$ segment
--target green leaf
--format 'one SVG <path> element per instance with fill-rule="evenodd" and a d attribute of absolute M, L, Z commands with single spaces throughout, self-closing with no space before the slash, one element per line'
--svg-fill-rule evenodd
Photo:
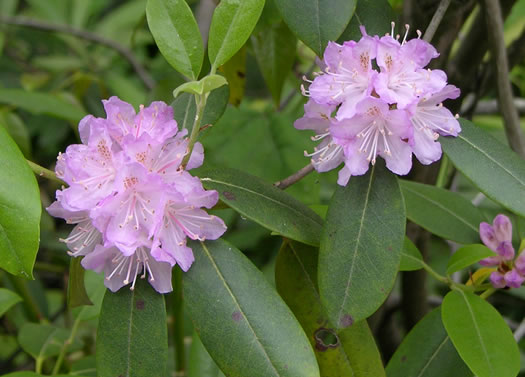
<path fill-rule="evenodd" d="M 320 376 L 313 352 L 303 331 L 294 316 L 260 271 L 238 250 L 223 240 L 203 243 L 191 242 L 190 246 L 193 250 L 195 261 L 190 270 L 183 275 L 183 292 L 189 314 L 202 341 L 208 351 L 225 375 L 232 376 L 268 377 L 273 376 Z"/>
<path fill-rule="evenodd" d="M 188 370 L 188 377 L 224 377 L 224 374 L 220 370 L 209 354 L 200 340 L 197 333 L 193 334 L 189 357 Z"/>
<path fill-rule="evenodd" d="M 43 114 L 77 123 L 87 114 L 84 111 L 76 106 L 53 95 L 48 93 L 30 92 L 21 89 L 5 88 L 0 88 L 0 103 L 5 103 L 17 107 L 34 114 Z"/>
<path fill-rule="evenodd" d="M 402 180 L 400 180 L 400 184 L 406 204 L 407 216 L 410 220 L 421 226 L 430 232 L 444 238 L 464 244 L 479 242 L 479 224 L 485 220 L 480 210 L 469 201 L 460 195 L 456 193 L 429 185 Z"/>
<path fill-rule="evenodd" d="M 405 377 L 409 376 L 428 377 L 441 377 L 445 376 L 464 377 L 469 377 L 473 375 L 460 357 L 454 347 L 442 324 L 441 313 L 441 308 L 436 308 L 429 313 L 409 332 L 388 363 L 386 370 L 389 377 Z"/>
<path fill-rule="evenodd" d="M 372 167 L 366 175 L 353 177 L 346 187 L 338 187 L 330 203 L 321 242 L 319 261 L 319 288 L 322 300 L 332 323 L 339 328 L 344 328 L 371 315 L 385 300 L 393 286 L 399 266 L 405 231 L 405 214 L 403 198 L 396 177 L 380 162 Z"/>
<path fill-rule="evenodd" d="M 93 304 L 75 308 L 72 311 L 74 317 L 84 321 L 89 320 L 98 316 L 100 312 L 106 288 L 104 285 L 104 276 L 95 272 L 90 270 L 85 270 L 84 283 L 89 299 Z"/>
<path fill-rule="evenodd" d="M 19 149 L 3 127 L 0 127 L 0 169 L 2 176 L 0 183 L 0 267 L 15 275 L 32 279 L 32 271 L 39 245 L 41 206 L 39 189 L 34 175 Z"/>
<path fill-rule="evenodd" d="M 327 377 L 354 376 L 354 377 L 385 376 L 380 354 L 375 343 L 374 338 L 365 320 L 360 321 L 345 329 L 338 331 L 332 328 L 323 309 L 317 286 L 317 271 L 318 249 L 300 243 L 291 241 L 285 241 L 278 255 L 275 268 L 275 277 L 277 290 L 298 319 L 312 344 L 322 376 Z"/>
<path fill-rule="evenodd" d="M 137 279 L 135 289 L 131 290 L 127 287 L 123 287 L 115 293 L 107 291 L 103 300 L 97 332 L 96 350 L 97 372 L 99 377 L 156 377 L 166 375 L 167 355 L 168 348 L 165 305 L 163 296 L 155 291 L 147 281 L 142 279 Z"/>
<path fill-rule="evenodd" d="M 15 372 L 4 375 L 1 376 L 3 377 L 45 377 L 44 375 L 38 374 L 34 372 L 28 371 L 22 371 L 18 372 Z M 61 375 L 54 375 L 54 377 L 71 377 L 71 375 L 65 375 L 59 374 Z"/>
<path fill-rule="evenodd" d="M 85 271 L 81 264 L 82 258 L 71 258 L 70 260 L 69 277 L 67 291 L 67 297 L 68 307 L 72 308 L 80 306 L 89 305 L 94 305 L 89 298 L 84 284 L 84 279 Z"/>
<path fill-rule="evenodd" d="M 219 71 L 223 73 L 227 80 L 230 88 L 229 99 L 229 103 L 235 106 L 239 106 L 242 101 L 244 94 L 246 79 L 246 45 L 244 45 L 235 55 L 219 68 Z"/>
<path fill-rule="evenodd" d="M 211 92 L 207 100 L 203 115 L 202 123 L 203 125 L 214 124 L 218 121 L 226 109 L 228 103 L 229 93 L 229 86 L 223 86 Z M 196 107 L 194 96 L 188 93 L 181 93 L 171 105 L 174 109 L 174 117 L 177 122 L 180 129 L 187 129 L 190 133 L 192 128 L 195 117 Z"/>
<path fill-rule="evenodd" d="M 284 20 L 292 32 L 318 55 L 321 57 L 328 41 L 333 41 L 338 39 L 347 26 L 354 13 L 356 6 L 356 0 L 275 0 L 277 6 Z"/>
<path fill-rule="evenodd" d="M 252 220 L 266 228 L 285 237 L 311 245 L 318 246 L 323 222 L 320 217 L 308 207 L 285 192 L 262 180 L 249 174 L 233 169 L 222 168 L 205 170 L 200 174 L 203 185 L 208 189 L 213 189 L 218 191 L 220 199 L 243 216 Z"/>
<path fill-rule="evenodd" d="M 195 79 L 199 74 L 203 63 L 204 53 L 203 41 L 196 21 L 190 8 L 185 0 L 148 0 L 146 7 L 146 12 L 148 25 L 158 47 L 160 51 L 169 64 L 178 71 L 188 77 Z"/>
<path fill-rule="evenodd" d="M 242 47 L 249 37 L 255 26 L 262 12 L 265 0 L 222 0 L 215 10 L 213 15 L 209 33 L 208 50 L 209 58 L 212 65 L 212 69 L 220 66 L 226 62 Z"/>
<path fill-rule="evenodd" d="M 508 326 L 497 310 L 487 302 L 473 293 L 461 291 L 451 291 L 446 295 L 442 304 L 442 319 L 446 330 L 459 354 L 472 371 L 479 377 L 491 377 L 516 376 L 520 369 L 520 355 L 518 347 Z"/>
<path fill-rule="evenodd" d="M 388 0 L 359 0 L 355 9 L 354 15 L 350 22 L 337 41 L 340 43 L 351 40 L 358 41 L 362 35 L 360 29 L 361 25 L 365 26 L 368 35 L 377 35 L 382 36 L 391 31 L 391 22 L 396 20 L 397 16 L 392 9 Z"/>
<path fill-rule="evenodd" d="M 496 256 L 496 253 L 491 250 L 485 246 L 481 244 L 475 244 L 462 247 L 455 252 L 451 257 L 448 263 L 446 274 L 450 275 L 457 271 L 459 271 L 487 257 Z"/>
<path fill-rule="evenodd" d="M 480 129 L 468 120 L 460 119 L 462 131 L 456 138 L 448 137 L 439 138 L 443 149 L 455 166 L 468 178 L 487 196 L 512 211 L 525 217 L 525 161 L 507 147 L 499 142 L 490 135 Z"/>
<path fill-rule="evenodd" d="M 10 290 L 5 288 L 0 288 L 0 317 L 1 317 L 14 305 L 22 300 L 19 295 L 18 295 Z"/>
<path fill-rule="evenodd" d="M 401 253 L 400 271 L 411 271 L 418 270 L 423 268 L 422 261 L 423 263 L 423 258 L 419 250 L 409 238 L 405 236 L 403 249 Z"/>
<path fill-rule="evenodd" d="M 209 75 L 198 81 L 193 81 L 185 83 L 176 88 L 173 92 L 173 96 L 177 99 L 178 93 L 185 92 L 193 94 L 200 95 L 207 93 L 224 85 L 227 85 L 228 83 L 225 77 L 217 74 L 212 74 L 214 75 Z"/>
<path fill-rule="evenodd" d="M 25 157 L 29 158 L 31 154 L 31 142 L 29 133 L 25 124 L 22 119 L 16 113 L 6 110 L 0 110 L 0 126 L 5 127 L 11 137 L 16 143 Z"/>
<path fill-rule="evenodd" d="M 282 89 L 286 78 L 292 69 L 296 54 L 297 39 L 284 22 L 280 21 L 281 22 L 268 24 L 258 29 L 251 39 L 256 59 L 266 84 L 271 92 L 274 102 L 278 106 L 280 102 Z"/>
<path fill-rule="evenodd" d="M 68 338 L 71 332 L 67 329 L 45 324 L 39 324 L 27 322 L 22 327 L 18 335 L 18 341 L 23 350 L 30 354 L 33 358 L 43 360 L 49 357 L 58 355 L 64 343 Z"/>

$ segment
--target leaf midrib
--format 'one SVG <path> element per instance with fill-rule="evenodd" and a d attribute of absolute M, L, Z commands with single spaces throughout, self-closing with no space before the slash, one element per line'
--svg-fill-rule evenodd
<path fill-rule="evenodd" d="M 248 188 L 229 183 L 221 181 L 212 178 L 206 177 L 208 178 L 201 178 L 201 180 L 206 181 L 213 182 L 236 188 L 259 196 L 280 205 L 293 211 L 318 225 L 322 226 L 322 222 L 318 222 L 314 217 L 309 217 L 304 213 L 290 206 L 283 202 L 277 200 L 258 192 L 248 189 Z"/>
<path fill-rule="evenodd" d="M 231 289 L 212 256 L 210 252 L 203 241 L 201 245 L 216 272 L 218 277 L 219 277 L 234 303 L 245 320 L 255 339 L 262 350 L 264 355 L 277 376 L 281 376 L 280 375 L 266 351 L 266 350 L 256 333 L 236 298 Z"/>
<path fill-rule="evenodd" d="M 444 339 L 431 355 L 431 356 L 424 365 L 417 376 L 417 377 L 421 377 L 440 351 L 443 346 L 444 348 L 444 346 L 449 339 L 448 334 Z"/>
<path fill-rule="evenodd" d="M 402 184 L 401 186 L 408 191 L 420 197 L 446 212 L 448 213 L 466 225 L 477 233 L 478 229 L 468 222 L 467 221 L 467 220 L 445 207 L 440 203 L 412 189 L 410 189 L 408 185 Z"/>
<path fill-rule="evenodd" d="M 348 291 L 351 284 L 355 264 L 355 260 L 357 256 L 360 243 L 361 234 L 364 227 L 363 224 L 365 216 L 367 211 L 369 198 L 371 192 L 372 184 L 375 172 L 375 165 L 371 173 L 367 190 L 364 204 L 363 205 L 363 209 L 360 221 L 360 225 L 357 237 L 356 238 L 351 264 L 351 267 L 347 281 L 342 302 L 336 319 L 338 326 L 341 316 L 342 312 L 346 304 L 346 301 L 348 297 Z"/>

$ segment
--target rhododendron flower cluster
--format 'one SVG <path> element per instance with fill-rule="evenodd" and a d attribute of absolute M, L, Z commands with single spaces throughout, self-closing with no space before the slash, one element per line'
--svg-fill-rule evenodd
<path fill-rule="evenodd" d="M 194 261 L 192 250 L 186 245 L 187 237 L 194 240 L 217 239 L 225 232 L 226 226 L 220 218 L 208 214 L 202 207 L 211 208 L 218 200 L 218 192 L 211 190 L 206 192 L 198 178 L 190 175 L 187 170 L 200 166 L 204 160 L 202 144 L 196 143 L 186 168 L 182 168 L 181 164 L 188 151 L 187 130 L 178 131 L 172 108 L 161 102 L 154 102 L 148 107 L 141 107 L 137 115 L 131 105 L 115 97 L 103 102 L 108 119 L 96 118 L 90 115 L 80 120 L 79 129 L 82 144 L 70 145 L 64 154 L 59 154 L 56 169 L 56 175 L 70 186 L 56 192 L 56 201 L 47 209 L 51 215 L 65 219 L 68 223 L 77 224 L 69 236 L 63 240 L 69 247 L 71 256 L 83 256 L 82 265 L 86 268 L 105 273 L 105 284 L 113 292 L 130 283 L 133 290 L 138 276 L 147 279 L 158 292 L 165 293 L 171 291 L 171 269 L 176 263 L 186 272 Z"/>
<path fill-rule="evenodd" d="M 393 32 L 382 37 L 367 35 L 365 29 L 361 28 L 363 36 L 358 42 L 348 41 L 341 45 L 330 41 L 323 55 L 322 70 L 302 93 L 310 97 L 305 107 L 305 115 L 294 123 L 297 129 L 310 129 L 316 131 L 313 141 L 320 141 L 314 152 L 306 155 L 311 157 L 314 168 L 320 172 L 331 170 L 344 162 L 344 167 L 340 170 L 338 184 L 346 185 L 351 176 L 365 174 L 368 170 L 370 163 L 375 164 L 378 155 L 384 159 L 387 167 L 396 174 L 405 175 L 410 171 L 412 164 L 412 152 L 422 164 L 429 164 L 440 159 L 442 152 L 438 140 L 439 135 L 457 136 L 461 130 L 456 116 L 442 106 L 442 101 L 459 97 L 459 89 L 447 83 L 447 77 L 444 71 L 425 69 L 429 62 L 439 55 L 433 46 L 421 39 L 419 30 L 418 37 L 407 41 L 408 27 L 404 38 L 401 42 L 395 37 Z"/>
<path fill-rule="evenodd" d="M 486 258 L 480 261 L 480 264 L 484 266 L 497 266 L 497 270 L 491 273 L 490 278 L 492 285 L 496 288 L 501 288 L 508 287 L 519 288 L 525 280 L 525 253 L 521 252 L 519 256 L 514 260 L 515 254 L 515 250 L 512 244 L 512 225 L 508 217 L 502 214 L 498 214 L 495 218 L 492 225 L 484 222 L 480 223 L 480 237 L 483 243 L 489 248 L 498 254 L 497 256 Z"/>

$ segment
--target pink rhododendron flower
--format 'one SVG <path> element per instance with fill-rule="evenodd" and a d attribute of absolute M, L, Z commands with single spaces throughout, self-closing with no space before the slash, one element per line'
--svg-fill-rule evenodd
<path fill-rule="evenodd" d="M 519 288 L 525 280 L 525 254 L 523 251 L 514 262 L 515 250 L 512 244 L 512 225 L 509 218 L 503 214 L 499 214 L 495 218 L 492 225 L 484 222 L 480 223 L 480 237 L 483 243 L 489 248 L 498 254 L 497 256 L 486 258 L 478 262 L 484 266 L 498 266 L 497 270 L 491 273 L 490 280 L 493 286 L 497 288 L 511 287 L 515 288 Z"/>
<path fill-rule="evenodd" d="M 456 117 L 442 105 L 442 101 L 459 97 L 459 89 L 447 83 L 447 77 L 443 71 L 426 69 L 426 65 L 439 55 L 433 46 L 420 39 L 421 34 L 418 30 L 418 38 L 407 40 L 408 26 L 402 42 L 395 38 L 392 23 L 392 32 L 383 37 L 367 35 L 365 29 L 361 26 L 362 38 L 358 41 L 349 41 L 340 45 L 330 41 L 324 53 L 321 72 L 311 81 L 308 89 L 302 88 L 303 93 L 311 98 L 305 106 L 305 115 L 294 123 L 297 129 L 313 129 L 317 135 L 311 139 L 321 142 L 314 152 L 306 155 L 312 158 L 312 164 L 317 171 L 321 172 L 333 169 L 344 161 L 344 165 L 339 174 L 338 184 L 346 185 L 352 175 L 361 175 L 367 172 L 370 164 L 375 164 L 377 156 L 385 159 L 387 167 L 397 175 L 405 175 L 411 170 L 412 153 L 422 164 L 429 164 L 441 158 L 441 147 L 438 141 L 440 135 L 457 136 L 461 129 Z"/>
<path fill-rule="evenodd" d="M 171 292 L 171 269 L 177 263 L 184 272 L 189 269 L 194 260 L 192 250 L 186 246 L 187 237 L 196 240 L 217 239 L 225 232 L 226 226 L 220 218 L 208 214 L 203 208 L 211 208 L 218 200 L 217 191 L 205 191 L 199 179 L 190 175 L 186 170 L 200 166 L 203 161 L 202 144 L 196 143 L 185 170 L 180 166 L 188 151 L 187 130 L 178 131 L 172 108 L 161 102 L 154 102 L 148 107 L 141 106 L 137 115 L 132 106 L 115 97 L 103 102 L 107 116 L 106 120 L 88 115 L 80 122 L 79 128 L 82 144 L 70 145 L 64 154 L 59 154 L 56 169 L 56 175 L 70 186 L 57 191 L 57 199 L 47 210 L 53 216 L 65 219 L 68 223 L 77 224 L 68 238 L 61 240 L 69 246 L 71 256 L 85 256 L 81 263 L 85 268 L 105 273 L 105 284 L 113 292 L 128 284 L 134 289 L 137 277 L 146 278 L 159 293 Z"/>

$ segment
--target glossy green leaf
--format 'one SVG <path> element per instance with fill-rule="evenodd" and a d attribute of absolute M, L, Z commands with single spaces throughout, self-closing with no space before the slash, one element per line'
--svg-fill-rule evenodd
<path fill-rule="evenodd" d="M 468 178 L 487 196 L 512 211 L 525 217 L 525 161 L 507 147 L 466 119 L 460 119 L 462 131 L 456 138 L 450 137 L 440 138 L 442 148 L 456 167 Z"/>
<path fill-rule="evenodd" d="M 225 85 L 211 92 L 208 98 L 203 115 L 202 123 L 203 125 L 214 124 L 218 121 L 226 109 L 228 103 L 229 93 L 229 86 Z M 181 93 L 171 105 L 174 109 L 174 117 L 178 124 L 179 129 L 187 129 L 190 133 L 192 128 L 195 117 L 196 107 L 194 96 L 188 93 Z"/>
<path fill-rule="evenodd" d="M 185 83 L 176 88 L 173 92 L 173 95 L 176 99 L 179 93 L 185 92 L 193 94 L 200 95 L 207 93 L 224 85 L 227 85 L 227 80 L 222 75 L 212 74 L 214 75 L 209 75 L 198 81 L 193 81 Z"/>
<path fill-rule="evenodd" d="M 246 79 L 246 45 L 244 45 L 235 55 L 219 68 L 219 70 L 226 78 L 228 82 L 228 86 L 230 87 L 229 103 L 235 106 L 239 106 L 242 101 L 244 94 Z"/>
<path fill-rule="evenodd" d="M 344 376 L 365 377 L 372 376 L 376 377 L 385 376 L 380 354 L 375 343 L 374 338 L 365 320 L 360 321 L 345 329 L 338 331 L 332 328 L 322 306 L 317 287 L 317 271 L 318 249 L 296 242 L 286 240 L 278 255 L 275 270 L 275 279 L 278 292 L 293 312 L 305 331 L 314 349 L 322 377 L 337 377 Z"/>
<path fill-rule="evenodd" d="M 190 8 L 185 0 L 148 0 L 146 7 L 146 12 L 149 28 L 161 53 L 171 66 L 178 71 L 188 77 L 195 79 L 199 74 L 203 63 L 204 53 L 203 41 L 196 21 Z"/>
<path fill-rule="evenodd" d="M 265 0 L 222 0 L 215 10 L 213 15 L 209 33 L 208 50 L 209 57 L 212 67 L 217 68 L 226 62 L 242 47 L 249 37 L 255 26 L 262 12 Z"/>
<path fill-rule="evenodd" d="M 400 184 L 406 204 L 407 216 L 410 220 L 421 226 L 430 232 L 444 238 L 464 244 L 479 242 L 479 224 L 485 220 L 480 210 L 469 201 L 460 195 L 456 193 L 429 185 L 402 180 L 400 180 Z"/>
<path fill-rule="evenodd" d="M 25 157 L 29 158 L 31 153 L 31 142 L 29 133 L 25 124 L 21 117 L 20 117 L 14 112 L 6 110 L 0 110 L 0 126 L 4 126 L 11 137 L 16 143 Z"/>
<path fill-rule="evenodd" d="M 198 334 L 194 333 L 192 340 L 189 357 L 188 368 L 188 377 L 224 377 L 224 374 L 220 370 L 209 354 L 200 340 Z"/>
<path fill-rule="evenodd" d="M 43 114 L 77 123 L 87 114 L 84 111 L 76 106 L 60 98 L 49 93 L 29 92 L 21 89 L 11 88 L 0 88 L 0 103 L 3 103 L 18 107 L 33 114 Z"/>
<path fill-rule="evenodd" d="M 385 300 L 393 286 L 399 266 L 405 231 L 405 214 L 403 198 L 396 177 L 380 162 L 370 168 L 366 175 L 353 177 L 345 187 L 338 187 L 330 202 L 320 248 L 318 280 L 321 297 L 331 322 L 339 328 L 344 328 L 371 315 Z"/>
<path fill-rule="evenodd" d="M 520 369 L 520 355 L 518 347 L 508 326 L 497 310 L 487 302 L 473 293 L 461 291 L 451 291 L 446 295 L 442 304 L 442 318 L 445 328 L 461 358 L 478 377 L 491 377 L 516 376 Z"/>
<path fill-rule="evenodd" d="M 250 219 L 270 230 L 291 239 L 311 245 L 318 246 L 323 222 L 319 216 L 309 208 L 285 192 L 256 177 L 238 170 L 222 168 L 205 170 L 200 175 L 204 188 L 217 190 L 222 201 L 245 217 Z"/>
<path fill-rule="evenodd" d="M 156 377 L 166 375 L 167 356 L 168 348 L 166 318 L 166 310 L 163 296 L 155 291 L 147 281 L 142 279 L 137 279 L 134 291 L 125 286 L 115 293 L 107 291 L 102 304 L 97 333 L 96 352 L 97 373 L 99 377 Z"/>
<path fill-rule="evenodd" d="M 0 267 L 15 275 L 32 279 L 32 271 L 39 245 L 40 221 L 41 212 L 40 193 L 35 177 L 19 149 L 3 127 L 0 127 L 0 169 L 2 176 L 0 183 Z"/>
<path fill-rule="evenodd" d="M 418 270 L 423 268 L 422 261 L 423 263 L 423 258 L 419 250 L 409 238 L 405 236 L 404 242 L 403 249 L 401 253 L 400 271 L 411 271 Z"/>
<path fill-rule="evenodd" d="M 84 321 L 89 320 L 98 316 L 100 312 L 106 288 L 104 285 L 104 277 L 102 274 L 98 274 L 90 270 L 85 270 L 84 283 L 89 299 L 92 303 L 92 305 L 86 305 L 72 309 L 72 312 L 74 317 Z"/>
<path fill-rule="evenodd" d="M 337 41 L 340 43 L 351 40 L 358 41 L 362 35 L 360 29 L 361 25 L 365 26 L 368 35 L 377 35 L 382 36 L 391 31 L 391 22 L 396 20 L 397 16 L 392 9 L 388 0 L 359 0 L 355 9 L 354 15 L 346 28 Z"/>
<path fill-rule="evenodd" d="M 257 377 L 282 376 L 320 376 L 315 357 L 306 336 L 290 310 L 267 281 L 263 274 L 238 250 L 224 241 L 219 240 L 205 243 L 191 242 L 191 246 L 195 256 L 195 261 L 190 270 L 183 275 L 183 292 L 188 311 L 193 321 L 194 326 L 207 350 L 225 374 L 232 377 L 243 376 Z"/>
<path fill-rule="evenodd" d="M 347 26 L 354 12 L 356 5 L 356 0 L 275 0 L 281 14 L 284 20 L 292 32 L 318 55 L 321 57 L 328 41 L 333 41 L 338 39 Z"/>
<path fill-rule="evenodd" d="M 52 325 L 32 323 L 28 322 L 22 326 L 18 335 L 18 341 L 23 350 L 31 355 L 33 358 L 42 360 L 49 357 L 58 355 L 64 343 L 68 338 L 70 334 L 69 330 L 64 328 L 60 328 Z"/>
<path fill-rule="evenodd" d="M 70 262 L 69 275 L 68 285 L 67 290 L 67 296 L 68 306 L 72 308 L 85 305 L 94 305 L 89 298 L 84 284 L 84 279 L 85 271 L 81 264 L 82 258 L 71 258 Z"/>
<path fill-rule="evenodd" d="M 1 318 L 4 314 L 6 312 L 14 305 L 22 300 L 19 295 L 6 288 L 0 288 L 0 316 Z"/>
<path fill-rule="evenodd" d="M 256 59 L 266 84 L 271 92 L 274 102 L 278 107 L 280 100 L 283 86 L 286 78 L 290 73 L 295 59 L 297 40 L 293 33 L 289 29 L 284 22 L 280 21 L 276 23 L 269 23 L 258 29 L 251 39 Z"/>
<path fill-rule="evenodd" d="M 390 360 L 386 369 L 388 377 L 442 377 L 446 376 L 463 377 L 469 377 L 473 375 L 458 354 L 445 330 L 442 323 L 441 314 L 441 308 L 436 308 L 426 315 L 407 335 Z"/>
<path fill-rule="evenodd" d="M 469 266 L 487 257 L 496 256 L 496 253 L 491 250 L 487 247 L 481 244 L 472 244 L 474 245 L 469 245 L 459 248 L 451 257 L 448 263 L 447 269 L 446 273 L 449 275 L 453 273 Z"/>

